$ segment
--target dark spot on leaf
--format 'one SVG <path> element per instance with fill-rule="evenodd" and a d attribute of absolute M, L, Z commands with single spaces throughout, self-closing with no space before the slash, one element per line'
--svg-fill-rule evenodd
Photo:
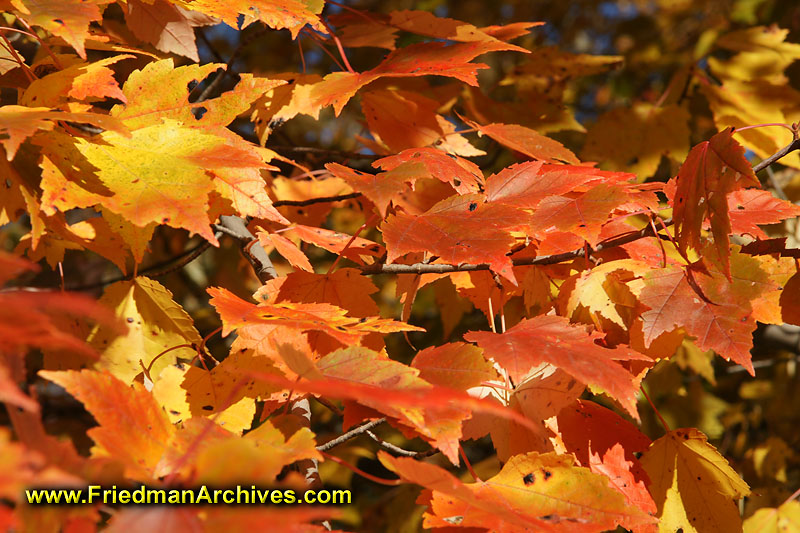
<path fill-rule="evenodd" d="M 534 483 L 535 479 L 533 473 L 529 473 L 523 477 L 523 482 L 526 486 Z"/>
<path fill-rule="evenodd" d="M 134 321 L 135 320 L 131 317 L 127 317 L 126 320 L 129 323 L 133 323 Z"/>
<path fill-rule="evenodd" d="M 170 219 L 168 218 L 170 217 L 163 217 L 162 219 L 162 223 L 166 224 L 167 223 L 168 223 Z"/>
<path fill-rule="evenodd" d="M 52 21 L 60 25 L 64 25 L 64 23 L 62 19 L 56 18 Z"/>
<path fill-rule="evenodd" d="M 209 405 L 204 405 L 206 406 L 202 406 L 202 410 L 208 411 L 212 411 L 213 410 L 213 406 Z"/>
<path fill-rule="evenodd" d="M 195 118 L 195 119 L 200 120 L 207 112 L 208 111 L 206 107 L 200 106 L 193 109 L 192 108 L 192 113 Z"/>
<path fill-rule="evenodd" d="M 543 471 L 544 475 L 544 479 L 547 480 L 551 477 L 552 477 L 552 473 L 549 471 L 545 470 Z"/>
<path fill-rule="evenodd" d="M 175 410 L 170 410 L 170 413 L 177 416 L 178 415 L 180 414 L 179 411 Z"/>
<path fill-rule="evenodd" d="M 478 206 L 479 205 L 475 202 L 471 202 L 469 206 L 469 211 L 471 212 L 476 210 Z"/>

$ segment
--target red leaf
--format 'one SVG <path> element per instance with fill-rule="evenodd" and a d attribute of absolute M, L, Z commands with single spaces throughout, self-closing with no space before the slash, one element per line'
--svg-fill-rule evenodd
<path fill-rule="evenodd" d="M 643 322 L 644 342 L 647 348 L 659 335 L 682 326 L 688 334 L 696 337 L 697 346 L 702 350 L 712 349 L 724 358 L 738 362 L 754 375 L 750 350 L 753 344 L 752 337 L 756 324 L 748 299 L 737 297 L 730 290 L 707 295 L 713 303 L 704 300 L 692 287 L 684 268 L 669 266 L 664 269 L 649 271 L 643 278 L 645 284 L 639 296 L 640 302 L 651 309 L 641 314 Z M 704 291 L 709 280 L 696 273 L 695 275 Z"/>
<path fill-rule="evenodd" d="M 309 95 L 313 106 L 320 108 L 333 105 L 337 116 L 346 104 L 360 88 L 382 77 L 412 77 L 430 75 L 453 77 L 471 85 L 477 86 L 477 69 L 488 68 L 485 64 L 469 63 L 477 56 L 488 52 L 510 50 L 518 50 L 518 47 L 497 41 L 483 41 L 449 45 L 439 42 L 418 43 L 394 51 L 387 56 L 380 65 L 370 70 L 360 73 L 341 72 L 330 74 L 312 88 Z"/>
<path fill-rule="evenodd" d="M 394 259 L 411 252 L 427 252 L 440 257 L 442 261 L 449 263 L 488 263 L 493 271 L 506 278 L 516 286 L 511 259 L 506 255 L 516 241 L 510 232 L 524 227 L 525 213 L 513 207 L 484 203 L 482 195 L 470 194 L 446 199 L 438 203 L 422 215 L 416 216 L 401 214 L 389 217 L 381 228 L 387 247 L 387 262 L 391 263 Z"/>
<path fill-rule="evenodd" d="M 715 135 L 708 141 L 699 144 L 692 149 L 677 176 L 676 190 L 673 202 L 676 234 L 679 247 L 685 252 L 689 246 L 696 250 L 701 250 L 700 238 L 703 223 L 706 217 L 710 219 L 715 245 L 725 274 L 730 276 L 729 253 L 729 235 L 731 231 L 727 197 L 730 192 L 751 185 L 760 185 L 744 155 L 745 149 L 733 139 L 733 128 L 729 128 Z"/>
<path fill-rule="evenodd" d="M 460 194 L 477 193 L 484 181 L 480 168 L 472 162 L 454 155 L 449 155 L 442 151 L 432 148 L 409 149 L 395 155 L 377 160 L 373 163 L 373 167 L 388 171 L 392 171 L 404 164 L 419 163 L 425 170 L 420 169 L 420 174 L 416 178 L 432 177 L 449 184 Z M 427 176 L 422 173 L 427 171 Z"/>
<path fill-rule="evenodd" d="M 618 400 L 633 417 L 638 419 L 635 397 L 639 386 L 639 380 L 616 361 L 637 360 L 650 361 L 647 357 L 623 346 L 612 349 L 600 347 L 595 341 L 604 338 L 599 332 L 587 333 L 585 327 L 573 325 L 564 317 L 548 315 L 524 320 L 501 335 L 489 332 L 469 332 L 464 338 L 479 345 L 486 353 L 507 370 L 512 380 L 518 383 L 533 367 L 546 362 L 560 368 L 583 383 L 594 384 L 604 389 L 609 395 Z"/>
<path fill-rule="evenodd" d="M 336 163 L 328 163 L 324 167 L 335 176 L 342 179 L 355 190 L 360 192 L 376 205 L 382 216 L 386 215 L 390 203 L 403 191 L 407 189 L 407 183 L 412 183 L 419 177 L 416 166 L 404 165 L 393 171 L 380 173 L 376 175 L 354 170 Z"/>
<path fill-rule="evenodd" d="M 601 461 L 599 454 L 592 453 L 590 457 L 590 467 L 593 472 L 604 475 L 609 478 L 613 487 L 625 496 L 627 503 L 651 515 L 655 515 L 657 510 L 656 504 L 647 489 L 645 482 L 641 478 L 637 480 L 633 472 L 633 467 L 638 465 L 632 461 L 626 461 L 624 447 L 618 443 L 604 454 Z M 639 471 L 644 474 L 642 468 L 638 467 Z"/>
<path fill-rule="evenodd" d="M 563 408 L 557 416 L 558 430 L 562 440 L 568 452 L 572 453 L 582 465 L 586 466 L 590 465 L 590 450 L 600 453 L 605 453 L 618 444 L 624 449 L 626 457 L 630 460 L 635 459 L 634 452 L 644 452 L 650 444 L 651 440 L 631 423 L 613 411 L 593 402 L 578 400 L 573 405 Z"/>
<path fill-rule="evenodd" d="M 727 197 L 731 228 L 731 233 L 742 235 L 746 234 L 758 238 L 767 238 L 767 235 L 756 225 L 773 224 L 791 218 L 800 216 L 800 206 L 775 197 L 768 191 L 756 189 L 742 189 L 733 192 Z"/>

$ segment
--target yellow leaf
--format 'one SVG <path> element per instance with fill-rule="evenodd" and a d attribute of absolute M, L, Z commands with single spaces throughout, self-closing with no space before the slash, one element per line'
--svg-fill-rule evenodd
<path fill-rule="evenodd" d="M 794 501 L 787 501 L 777 508 L 761 508 L 744 522 L 744 533 L 800 533 L 800 502 Z"/>
<path fill-rule="evenodd" d="M 646 103 L 638 103 L 629 108 L 619 108 L 602 115 L 594 126 L 589 129 L 581 158 L 585 160 L 597 161 L 610 170 L 631 172 L 637 174 L 642 180 L 655 174 L 663 155 L 681 162 L 689 153 L 689 114 L 684 108 L 674 105 L 658 108 Z"/>
<path fill-rule="evenodd" d="M 191 367 L 180 363 L 176 365 L 171 365 L 163 369 L 153 387 L 152 393 L 156 400 L 164 409 L 172 424 L 188 420 L 192 417 L 191 408 L 187 400 L 187 392 L 180 386 Z M 254 400 L 245 397 L 221 412 L 214 420 L 216 424 L 234 434 L 241 435 L 244 430 L 251 427 L 255 410 Z M 210 417 L 216 414 L 213 412 L 202 413 Z"/>
<path fill-rule="evenodd" d="M 660 531 L 674 532 L 681 528 L 685 533 L 702 532 L 713 532 L 728 533 L 742 530 L 737 500 L 751 493 L 749 487 L 730 466 L 714 447 L 708 444 L 706 436 L 695 428 L 673 430 L 653 443 L 641 458 L 641 462 L 651 481 L 649 488 L 658 507 L 660 522 Z"/>
<path fill-rule="evenodd" d="M 215 242 L 208 215 L 208 195 L 214 187 L 207 169 L 264 167 L 264 162 L 258 154 L 227 139 L 195 129 L 182 126 L 174 121 L 166 120 L 163 124 L 148 126 L 133 131 L 130 139 L 116 133 L 107 132 L 95 138 L 97 143 L 81 138 L 74 138 L 75 147 L 85 161 L 77 161 L 78 166 L 93 167 L 93 171 L 85 168 L 79 183 L 84 184 L 96 176 L 94 188 L 102 191 L 104 207 L 126 218 L 140 227 L 152 222 L 183 228 L 201 235 L 210 241 Z"/>
<path fill-rule="evenodd" d="M 630 295 L 630 291 L 626 290 L 621 294 L 622 289 L 627 289 L 623 280 L 609 275 L 621 269 L 639 276 L 651 268 L 647 264 L 633 259 L 621 259 L 623 260 L 610 261 L 583 272 L 576 282 L 575 288 L 570 294 L 567 304 L 567 315 L 571 316 L 579 306 L 584 306 L 594 315 L 601 315 L 626 330 L 628 326 L 620 313 L 623 307 L 636 305 L 633 297 L 625 299 L 625 294 Z M 629 302 L 625 300 L 633 300 Z"/>
<path fill-rule="evenodd" d="M 124 320 L 128 330 L 127 335 L 116 337 L 105 328 L 95 328 L 89 338 L 90 344 L 102 354 L 96 365 L 97 369 L 106 369 L 116 377 L 128 384 L 142 371 L 140 360 L 146 367 L 158 355 L 166 349 L 183 344 L 199 344 L 202 340 L 195 328 L 191 317 L 173 300 L 171 292 L 155 281 L 144 277 L 138 277 L 134 280 L 115 283 L 107 288 L 100 302 L 115 309 L 117 315 Z M 163 355 L 153 364 L 150 374 L 154 380 L 165 367 L 176 362 L 176 357 L 193 358 L 197 352 L 191 348 L 182 348 Z"/>

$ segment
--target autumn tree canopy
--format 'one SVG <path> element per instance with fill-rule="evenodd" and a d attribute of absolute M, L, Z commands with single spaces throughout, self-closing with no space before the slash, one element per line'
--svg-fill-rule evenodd
<path fill-rule="evenodd" d="M 0 0 L 0 351 L 0 529 L 11 531 L 328 531 L 541 531 L 726 532 L 795 531 L 800 520 L 800 410 L 797 363 L 800 352 L 800 6 L 789 0 L 499 2 L 276 0 Z M 33 488 L 84 489 L 90 486 L 175 490 L 194 487 L 351 490 L 350 505 L 136 506 L 102 503 L 35 505 L 28 498 Z"/>

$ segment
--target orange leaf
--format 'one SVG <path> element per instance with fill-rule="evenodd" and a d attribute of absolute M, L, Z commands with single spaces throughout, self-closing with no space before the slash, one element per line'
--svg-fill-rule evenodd
<path fill-rule="evenodd" d="M 650 271 L 643 276 L 644 286 L 638 299 L 650 309 L 642 314 L 645 347 L 649 347 L 657 337 L 678 327 L 683 327 L 687 333 L 696 337 L 697 346 L 702 350 L 712 349 L 724 358 L 738 362 L 754 375 L 750 350 L 753 344 L 752 335 L 756 325 L 748 298 L 738 297 L 731 290 L 716 290 L 708 296 L 712 303 L 706 301 L 692 288 L 690 280 L 683 268 L 672 266 L 663 269 Z M 695 277 L 704 289 L 715 279 L 695 272 Z M 723 289 L 728 285 L 717 279 L 718 286 Z"/>
<path fill-rule="evenodd" d="M 390 216 L 381 228 L 388 251 L 387 262 L 391 263 L 394 259 L 411 252 L 427 252 L 440 257 L 445 263 L 488 263 L 493 271 L 509 280 L 516 286 L 511 259 L 507 256 L 516 240 L 510 232 L 524 227 L 525 214 L 514 207 L 484 203 L 483 195 L 475 194 L 449 197 L 439 202 L 422 215 L 416 216 L 401 214 Z"/>
<path fill-rule="evenodd" d="M 320 108 L 333 105 L 337 116 L 349 100 L 356 94 L 359 89 L 376 80 L 385 77 L 412 77 L 430 75 L 453 77 L 471 85 L 477 86 L 477 70 L 488 67 L 483 64 L 469 63 L 473 58 L 488 52 L 510 50 L 518 50 L 518 47 L 497 41 L 480 41 L 449 45 L 439 42 L 418 43 L 393 51 L 377 67 L 361 73 L 339 72 L 328 75 L 311 89 L 310 96 L 313 107 Z"/>
<path fill-rule="evenodd" d="M 533 367 L 546 362 L 562 369 L 583 383 L 594 384 L 604 389 L 609 395 L 618 400 L 633 417 L 638 419 L 635 396 L 638 390 L 639 380 L 616 361 L 651 360 L 645 356 L 625 347 L 605 348 L 594 342 L 604 337 L 596 331 L 587 334 L 585 327 L 572 325 L 564 317 L 547 315 L 524 320 L 501 335 L 489 332 L 470 332 L 464 336 L 465 340 L 477 343 L 486 353 L 507 370 L 512 380 L 518 383 Z"/>
<path fill-rule="evenodd" d="M 96 444 L 95 454 L 108 455 L 124 462 L 127 476 L 138 480 L 145 481 L 157 478 L 164 474 L 158 467 L 176 430 L 151 394 L 140 383 L 135 383 L 130 387 L 108 373 L 88 370 L 55 372 L 42 370 L 39 375 L 65 388 L 67 392 L 79 400 L 100 425 L 87 432 Z"/>
<path fill-rule="evenodd" d="M 89 36 L 89 23 L 101 20 L 102 14 L 98 4 L 106 4 L 102 2 L 94 2 L 78 0 L 13 0 L 12 4 L 21 15 L 29 24 L 42 27 L 53 34 L 64 39 L 71 46 L 75 49 L 82 58 L 86 59 L 85 41 Z"/>
<path fill-rule="evenodd" d="M 483 183 L 483 175 L 478 166 L 467 160 L 454 155 L 450 155 L 434 148 L 419 148 L 415 149 L 409 149 L 395 155 L 379 159 L 373 163 L 373 167 L 388 171 L 398 170 L 401 165 L 411 172 L 413 168 L 408 168 L 407 164 L 417 163 L 425 169 L 420 169 L 417 178 L 432 177 L 449 184 L 460 194 L 465 194 L 478 192 Z"/>
<path fill-rule="evenodd" d="M 465 390 L 480 385 L 483 381 L 497 379 L 497 373 L 490 362 L 486 361 L 480 349 L 470 344 L 457 342 L 444 344 L 436 347 L 427 348 L 417 353 L 411 364 L 412 368 L 419 369 L 421 378 L 431 383 L 456 389 Z"/>
<path fill-rule="evenodd" d="M 209 288 L 208 292 L 212 297 L 211 303 L 215 306 L 223 321 L 223 335 L 227 335 L 231 331 L 246 325 L 263 324 L 280 326 L 307 331 L 321 331 L 345 345 L 358 345 L 364 336 L 370 333 L 389 333 L 403 331 L 425 331 L 420 328 L 392 320 L 373 317 L 360 319 L 346 316 L 347 311 L 339 307 L 324 303 L 303 304 L 299 303 L 263 304 L 257 306 L 240 299 L 225 289 Z"/>
<path fill-rule="evenodd" d="M 535 131 L 535 130 L 514 124 L 491 124 L 483 126 L 467 120 L 467 124 L 501 144 L 511 149 L 519 152 L 533 159 L 556 163 L 557 162 L 564 162 L 572 164 L 579 164 L 578 158 L 560 143 Z"/>
<path fill-rule="evenodd" d="M 306 255 L 292 241 L 277 233 L 273 233 L 259 232 L 258 235 L 262 245 L 266 245 L 264 237 L 266 237 L 275 248 L 281 256 L 283 256 L 293 267 L 298 268 L 307 272 L 313 272 L 313 268 Z"/>
<path fill-rule="evenodd" d="M 621 444 L 616 444 L 604 454 L 602 460 L 599 454 L 590 453 L 590 467 L 592 472 L 604 475 L 609 478 L 613 487 L 625 496 L 627 503 L 651 515 L 655 515 L 657 509 L 652 497 L 648 491 L 644 482 L 635 478 L 632 469 L 634 462 L 625 460 L 625 451 Z"/>

